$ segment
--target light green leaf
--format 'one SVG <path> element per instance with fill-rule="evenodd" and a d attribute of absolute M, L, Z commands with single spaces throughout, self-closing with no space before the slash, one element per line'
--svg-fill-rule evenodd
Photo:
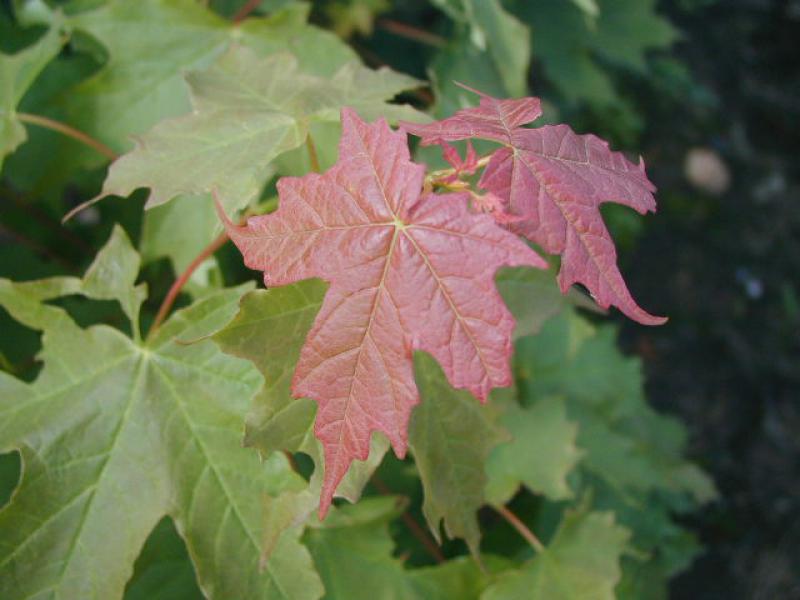
<path fill-rule="evenodd" d="M 409 107 L 386 104 L 400 91 L 417 85 L 416 80 L 384 69 L 373 71 L 353 63 L 345 65 L 329 79 L 300 72 L 297 60 L 291 54 L 281 53 L 261 59 L 244 47 L 234 46 L 207 70 L 194 72 L 187 77 L 192 92 L 193 112 L 185 116 L 164 121 L 139 140 L 135 150 L 113 163 L 102 193 L 128 196 L 136 187 L 149 187 L 151 191 L 147 206 L 158 206 L 181 194 L 198 194 L 215 190 L 228 209 L 240 208 L 255 199 L 272 173 L 268 167 L 277 156 L 304 143 L 310 123 L 316 121 L 338 121 L 341 107 L 348 105 L 369 121 L 383 115 L 392 119 L 417 116 Z"/>
<path fill-rule="evenodd" d="M 0 171 L 2 167 L 4 157 L 12 152 L 27 139 L 25 128 L 16 115 L 16 110 L 23 97 L 44 68 L 60 51 L 66 40 L 62 30 L 63 20 L 60 13 L 56 13 L 48 32 L 34 44 L 13 55 L 0 54 Z"/>
<path fill-rule="evenodd" d="M 345 506 L 332 511 L 320 528 L 309 529 L 303 538 L 311 552 L 326 589 L 326 600 L 465 600 L 476 599 L 487 583 L 488 578 L 474 561 L 463 558 L 436 566 L 417 569 L 405 569 L 400 560 L 393 556 L 394 544 L 387 527 L 388 521 L 396 516 L 403 507 L 395 498 L 383 497 L 362 499 L 357 505 Z"/>
<path fill-rule="evenodd" d="M 620 557 L 625 549 L 629 535 L 628 530 L 616 524 L 612 513 L 589 512 L 582 508 L 580 511 L 567 511 L 554 537 L 548 546 L 518 571 L 511 571 L 500 576 L 498 581 L 490 586 L 481 597 L 482 600 L 514 600 L 527 597 L 532 600 L 615 600 L 614 589 L 621 578 Z"/>
<path fill-rule="evenodd" d="M 70 25 L 93 36 L 108 49 L 109 62 L 98 74 L 72 90 L 65 99 L 70 123 L 99 138 L 118 150 L 129 148 L 128 136 L 146 131 L 162 118 L 185 113 L 190 108 L 182 73 L 208 65 L 234 43 L 244 44 L 263 55 L 288 50 L 295 52 L 305 70 L 326 75 L 355 57 L 353 52 L 333 36 L 306 24 L 308 7 L 297 4 L 264 18 L 251 18 L 235 26 L 193 0 L 112 0 L 99 9 L 70 17 Z"/>
<path fill-rule="evenodd" d="M 130 321 L 135 339 L 139 339 L 139 313 L 141 305 L 147 297 L 147 284 L 134 285 L 139 271 L 140 259 L 127 236 L 119 225 L 115 225 L 110 239 L 98 254 L 86 273 L 82 285 L 82 292 L 91 298 L 117 300 Z"/>
<path fill-rule="evenodd" d="M 12 599 L 48 594 L 54 597 L 107 600 L 121 597 L 135 560 L 148 534 L 165 514 L 172 517 L 191 554 L 202 591 L 210 598 L 317 598 L 323 593 L 309 555 L 291 532 L 281 538 L 265 571 L 259 571 L 259 553 L 264 519 L 262 497 L 299 489 L 304 484 L 279 453 L 262 463 L 255 452 L 241 447 L 240 439 L 245 413 L 261 378 L 250 364 L 222 354 L 210 340 L 184 344 L 211 334 L 231 318 L 242 289 L 223 290 L 173 315 L 145 347 L 105 324 L 80 329 L 62 309 L 44 302 L 65 294 L 110 295 L 108 281 L 128 282 L 128 292 L 116 291 L 123 304 L 133 296 L 130 266 L 138 260 L 118 230 L 85 279 L 61 278 L 18 284 L 0 279 L 0 303 L 17 320 L 30 327 L 43 330 L 42 373 L 29 385 L 0 372 L 0 449 L 20 449 L 25 473 L 11 502 L 0 511 L 0 597 Z M 116 272 L 114 262 L 125 266 Z"/>
<path fill-rule="evenodd" d="M 563 398 L 551 397 L 539 401 L 532 407 L 525 409 L 514 403 L 501 416 L 500 423 L 511 433 L 512 441 L 497 447 L 492 451 L 486 464 L 488 479 L 486 491 L 487 501 L 501 506 L 510 500 L 522 484 L 535 493 L 542 494 L 553 500 L 569 499 L 573 494 L 567 483 L 566 477 L 582 455 L 575 445 L 578 426 L 567 419 Z"/>
<path fill-rule="evenodd" d="M 440 529 L 443 520 L 447 536 L 464 538 L 473 554 L 479 554 L 480 532 L 476 511 L 485 503 L 484 492 L 487 479 L 483 465 L 493 448 L 508 436 L 495 423 L 495 413 L 492 403 L 497 396 L 508 392 L 501 390 L 493 391 L 487 404 L 482 406 L 470 392 L 452 389 L 438 363 L 426 353 L 416 352 L 414 358 L 416 382 L 421 396 L 421 404 L 414 409 L 409 426 L 409 447 L 414 457 L 424 488 L 423 512 L 429 527 L 437 540 L 441 540 Z"/>

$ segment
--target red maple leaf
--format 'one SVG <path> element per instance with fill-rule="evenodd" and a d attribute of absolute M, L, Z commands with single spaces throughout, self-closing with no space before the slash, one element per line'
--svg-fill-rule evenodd
<path fill-rule="evenodd" d="M 548 253 L 561 255 L 561 267 L 558 278 L 563 293 L 575 282 L 585 285 L 601 307 L 615 306 L 632 319 L 644 324 L 657 325 L 666 322 L 665 318 L 651 315 L 639 307 L 632 297 L 618 268 L 614 243 L 602 220 L 599 207 L 604 201 L 627 205 L 642 214 L 655 210 L 654 186 L 647 177 L 643 163 L 633 165 L 621 153 L 610 151 L 608 143 L 593 135 L 578 135 L 566 125 L 547 125 L 534 129 L 521 127 L 541 116 L 540 101 L 535 98 L 501 100 L 477 92 L 481 97 L 479 107 L 460 110 L 451 117 L 428 124 L 401 123 L 402 128 L 420 137 L 425 145 L 474 138 L 496 141 L 506 146 L 493 153 L 478 186 L 501 198 L 513 218 L 505 220 L 503 224 L 541 246 Z"/>
<path fill-rule="evenodd" d="M 372 431 L 384 432 L 399 458 L 406 454 L 409 412 L 420 401 L 413 374 L 412 351 L 422 349 L 437 358 L 453 387 L 467 389 L 484 402 L 491 388 L 510 385 L 511 332 L 515 323 L 494 285 L 494 274 L 501 265 L 546 267 L 545 262 L 518 237 L 496 225 L 491 217 L 468 210 L 468 194 L 422 194 L 425 167 L 411 162 L 405 133 L 392 131 L 384 119 L 367 125 L 351 109 L 343 109 L 339 160 L 327 173 L 283 178 L 277 183 L 281 207 L 273 214 L 250 218 L 242 228 L 225 219 L 226 228 L 250 268 L 263 270 L 266 286 L 278 286 L 318 276 L 331 284 L 301 353 L 291 386 L 294 397 L 309 397 L 319 404 L 314 431 L 324 446 L 325 472 L 319 515 L 324 518 L 336 488 L 354 459 L 366 460 Z"/>

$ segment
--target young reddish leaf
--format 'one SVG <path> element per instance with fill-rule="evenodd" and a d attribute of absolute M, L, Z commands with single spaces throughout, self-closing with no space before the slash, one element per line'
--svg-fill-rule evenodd
<path fill-rule="evenodd" d="M 420 401 L 413 374 L 412 351 L 422 349 L 437 358 L 453 387 L 467 389 L 483 401 L 492 388 L 511 384 L 509 365 L 513 319 L 495 287 L 494 276 L 499 266 L 527 265 L 545 268 L 545 262 L 516 236 L 498 227 L 489 216 L 469 212 L 467 194 L 421 194 L 425 167 L 411 162 L 404 133 L 392 132 L 385 120 L 366 125 L 351 109 L 343 109 L 339 162 L 325 173 L 279 180 L 280 208 L 273 214 L 248 219 L 247 226 L 238 227 L 225 218 L 227 230 L 250 268 L 263 270 L 266 286 L 276 286 L 318 276 L 331 284 L 301 353 L 292 384 L 293 396 L 311 398 L 319 403 L 315 432 L 324 446 L 325 472 L 319 515 L 324 517 L 338 484 L 354 459 L 367 459 L 371 432 L 380 430 L 388 437 L 398 457 L 405 456 L 410 410 Z"/>
<path fill-rule="evenodd" d="M 655 210 L 654 186 L 647 178 L 643 163 L 633 165 L 621 153 L 610 151 L 608 143 L 592 135 L 578 135 L 565 125 L 544 126 L 536 129 L 520 127 L 541 116 L 540 105 L 536 98 L 501 100 L 481 94 L 480 107 L 460 110 L 450 118 L 428 124 L 401 123 L 404 129 L 420 137 L 425 145 L 478 137 L 506 145 L 494 153 L 478 185 L 502 199 L 509 213 L 521 218 L 504 220 L 503 224 L 538 244 L 548 253 L 561 255 L 561 268 L 558 279 L 563 293 L 576 281 L 586 286 L 601 307 L 615 306 L 632 319 L 644 324 L 657 325 L 666 322 L 665 318 L 651 315 L 638 306 L 629 292 L 618 267 L 615 247 L 598 208 L 604 202 L 615 202 L 629 206 L 642 214 Z"/>

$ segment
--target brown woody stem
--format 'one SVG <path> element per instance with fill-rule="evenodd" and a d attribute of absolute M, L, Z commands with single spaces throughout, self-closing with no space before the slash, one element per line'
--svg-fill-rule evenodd
<path fill-rule="evenodd" d="M 537 552 L 541 552 L 545 550 L 545 547 L 535 534 L 509 509 L 507 507 L 500 505 L 491 505 L 512 527 L 514 527 L 520 534 Z"/>
<path fill-rule="evenodd" d="M 20 121 L 52 130 L 61 133 L 78 141 L 102 154 L 111 160 L 115 160 L 118 156 L 116 152 L 101 142 L 78 130 L 70 126 L 60 122 L 43 116 L 25 113 L 15 113 Z"/>

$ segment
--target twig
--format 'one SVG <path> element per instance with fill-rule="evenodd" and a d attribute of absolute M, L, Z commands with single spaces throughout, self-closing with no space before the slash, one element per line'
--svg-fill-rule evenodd
<path fill-rule="evenodd" d="M 377 20 L 377 25 L 383 29 L 398 36 L 420 43 L 438 48 L 446 46 L 447 40 L 442 37 L 408 24 L 396 21 L 391 19 L 382 18 Z"/>
<path fill-rule="evenodd" d="M 112 149 L 101 142 L 78 130 L 70 126 L 60 122 L 43 116 L 26 113 L 15 113 L 20 121 L 56 131 L 76 140 L 104 155 L 112 161 L 118 158 L 118 154 Z"/>
<path fill-rule="evenodd" d="M 193 260 L 171 286 L 158 311 L 147 337 L 150 338 L 164 321 L 169 313 L 172 306 L 181 290 L 188 281 L 194 272 L 207 258 L 211 256 L 229 240 L 227 232 L 223 232 L 203 249 Z"/>
<path fill-rule="evenodd" d="M 262 0 L 247 0 L 234 15 L 231 19 L 233 23 L 238 24 L 246 18 L 260 5 Z"/>
<path fill-rule="evenodd" d="M 439 563 L 445 562 L 446 560 L 440 548 L 420 524 L 407 511 L 403 511 L 401 517 L 413 536 L 416 537 L 431 556 Z M 372 483 L 379 492 L 384 495 L 392 495 L 392 492 L 380 478 L 375 474 L 372 475 Z"/>
<path fill-rule="evenodd" d="M 317 150 L 310 133 L 306 137 L 306 145 L 309 157 L 310 162 L 311 170 L 316 173 L 320 173 L 321 171 Z"/>
<path fill-rule="evenodd" d="M 492 505 L 492 507 L 516 529 L 520 534 L 537 552 L 541 552 L 545 550 L 545 547 L 535 534 L 509 509 L 507 507 L 503 506 Z"/>

